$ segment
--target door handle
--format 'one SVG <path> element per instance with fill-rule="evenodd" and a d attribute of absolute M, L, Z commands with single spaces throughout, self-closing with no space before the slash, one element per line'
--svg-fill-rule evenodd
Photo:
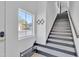
<path fill-rule="evenodd" d="M 2 32 L 4 31 L 0 32 L 0 37 L 4 37 L 4 32 Z"/>

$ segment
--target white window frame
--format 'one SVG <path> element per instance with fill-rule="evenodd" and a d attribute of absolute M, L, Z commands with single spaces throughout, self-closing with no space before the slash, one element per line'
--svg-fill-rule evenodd
<path fill-rule="evenodd" d="M 26 10 L 22 9 L 22 10 L 26 11 L 26 12 L 32 16 L 32 35 L 28 35 L 27 37 L 27 35 L 23 37 L 20 37 L 19 39 L 19 32 L 18 35 L 18 40 L 20 40 L 27 39 L 32 37 L 32 39 L 35 35 L 35 26 L 34 22 L 35 24 L 34 18 L 35 20 L 35 16 L 33 14 Z M 18 10 L 22 8 L 20 8 L 17 10 L 20 11 Z M 19 16 L 18 19 L 19 21 Z M 18 21 L 18 23 L 19 23 L 19 22 Z"/>

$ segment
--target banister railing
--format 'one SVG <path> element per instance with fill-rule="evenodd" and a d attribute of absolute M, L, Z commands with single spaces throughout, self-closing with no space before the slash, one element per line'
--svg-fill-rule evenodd
<path fill-rule="evenodd" d="M 76 37 L 79 38 L 79 36 L 76 29 L 71 16 L 70 13 L 71 12 L 68 13 L 73 26 L 75 33 Z"/>

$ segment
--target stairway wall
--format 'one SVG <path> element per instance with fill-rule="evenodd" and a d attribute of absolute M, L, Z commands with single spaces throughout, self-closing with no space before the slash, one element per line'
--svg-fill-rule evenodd
<path fill-rule="evenodd" d="M 45 1 L 38 4 L 37 16 L 37 20 L 39 20 L 43 19 L 44 21 L 44 23 L 42 24 L 37 24 L 37 40 L 36 41 L 37 43 L 45 45 L 46 43 L 47 38 L 53 24 L 58 12 L 57 7 L 57 3 L 53 1 L 54 2 L 50 2 L 46 1 L 48 2 Z"/>
<path fill-rule="evenodd" d="M 46 15 L 46 37 L 47 39 L 52 26 L 53 25 L 58 12 L 57 2 L 53 2 L 55 1 L 51 2 L 47 2 Z"/>
<path fill-rule="evenodd" d="M 36 20 L 37 23 L 38 19 L 40 22 L 43 18 L 44 23 L 43 24 L 39 23 L 41 24 L 36 23 L 37 26 L 36 29 L 37 27 L 37 37 L 36 42 L 40 44 L 45 44 L 46 40 L 46 6 L 47 2 L 46 1 L 42 1 L 38 3 L 37 13 L 36 17 L 37 15 Z"/>
<path fill-rule="evenodd" d="M 77 30 L 77 34 L 79 37 L 79 1 L 73 1 L 75 2 L 71 1 L 70 1 L 69 6 L 69 11 L 72 18 L 72 20 L 75 26 L 76 32 Z"/>
<path fill-rule="evenodd" d="M 74 1 L 70 1 L 69 4 L 69 14 L 70 14 L 75 27 L 75 30 L 74 31 L 73 25 L 70 19 L 71 27 L 72 31 L 74 40 L 77 53 L 78 57 L 79 55 L 79 38 L 77 38 L 75 31 L 76 29 L 76 31 L 79 36 L 79 2 L 77 1 L 72 2 Z"/>

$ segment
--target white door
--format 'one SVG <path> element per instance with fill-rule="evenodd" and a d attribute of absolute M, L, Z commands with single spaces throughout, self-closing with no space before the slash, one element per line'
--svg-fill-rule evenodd
<path fill-rule="evenodd" d="M 4 2 L 0 1 L 0 57 L 4 57 L 5 55 L 5 41 L 4 34 L 5 28 L 4 30 L 5 24 L 4 22 L 6 21 L 4 21 L 5 17 L 4 10 L 5 10 L 4 6 Z"/>

